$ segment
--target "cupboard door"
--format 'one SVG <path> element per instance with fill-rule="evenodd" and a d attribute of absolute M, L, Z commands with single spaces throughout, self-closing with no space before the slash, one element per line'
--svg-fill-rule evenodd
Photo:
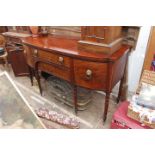
<path fill-rule="evenodd" d="M 74 75 L 76 84 L 79 86 L 85 87 L 91 89 L 105 90 L 107 85 L 106 81 L 107 73 L 107 64 L 103 63 L 92 62 L 80 60 L 74 60 Z"/>

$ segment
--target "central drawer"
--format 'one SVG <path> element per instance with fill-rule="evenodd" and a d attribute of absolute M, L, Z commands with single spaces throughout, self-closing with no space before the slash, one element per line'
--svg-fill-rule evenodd
<path fill-rule="evenodd" d="M 40 62 L 38 66 L 39 70 L 43 71 L 56 76 L 65 80 L 70 81 L 71 77 L 70 79 L 70 70 L 58 67 L 56 67 L 52 65 L 41 62 Z"/>
<path fill-rule="evenodd" d="M 70 68 L 70 65 L 71 59 L 68 57 L 61 55 L 49 52 L 48 51 L 38 50 L 37 56 L 39 56 L 37 57 L 46 61 L 51 62 L 58 65 L 63 66 Z"/>
<path fill-rule="evenodd" d="M 104 90 L 106 87 L 106 82 L 107 68 L 107 64 L 105 63 L 101 63 L 93 62 L 78 60 L 74 60 L 74 73 L 75 81 L 77 85 L 91 89 L 93 89 Z"/>

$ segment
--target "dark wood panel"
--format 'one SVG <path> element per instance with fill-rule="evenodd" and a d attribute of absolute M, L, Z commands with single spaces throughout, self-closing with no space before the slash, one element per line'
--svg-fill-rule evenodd
<path fill-rule="evenodd" d="M 27 65 L 23 51 L 24 50 L 12 50 L 10 51 L 9 52 L 9 60 L 10 58 L 12 68 L 15 75 L 16 76 L 22 76 L 29 75 L 28 67 Z"/>

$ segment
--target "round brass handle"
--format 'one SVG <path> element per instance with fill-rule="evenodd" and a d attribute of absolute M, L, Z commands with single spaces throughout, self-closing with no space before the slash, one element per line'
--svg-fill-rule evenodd
<path fill-rule="evenodd" d="M 36 48 L 34 51 L 34 55 L 36 55 L 37 57 L 38 51 Z"/>
<path fill-rule="evenodd" d="M 86 71 L 86 75 L 87 79 L 90 79 L 92 76 L 92 72 L 93 74 L 92 70 L 88 69 Z"/>
<path fill-rule="evenodd" d="M 96 35 L 88 35 L 90 36 L 86 36 L 89 38 L 96 38 Z"/>
<path fill-rule="evenodd" d="M 58 60 L 61 64 L 62 62 L 63 64 L 64 58 L 60 56 L 58 59 Z"/>

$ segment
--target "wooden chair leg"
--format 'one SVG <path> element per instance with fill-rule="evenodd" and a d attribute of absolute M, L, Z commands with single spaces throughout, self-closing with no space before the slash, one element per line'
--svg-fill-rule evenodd
<path fill-rule="evenodd" d="M 74 101 L 74 105 L 75 113 L 77 115 L 78 108 L 76 107 L 78 106 L 77 103 L 77 86 L 76 85 L 72 86 L 74 87 L 73 93 L 74 99 L 73 97 Z"/>
<path fill-rule="evenodd" d="M 110 93 L 108 93 L 110 92 L 106 93 L 105 102 L 104 112 L 103 117 L 103 122 L 105 122 L 106 121 L 108 109 L 109 105 Z"/>

